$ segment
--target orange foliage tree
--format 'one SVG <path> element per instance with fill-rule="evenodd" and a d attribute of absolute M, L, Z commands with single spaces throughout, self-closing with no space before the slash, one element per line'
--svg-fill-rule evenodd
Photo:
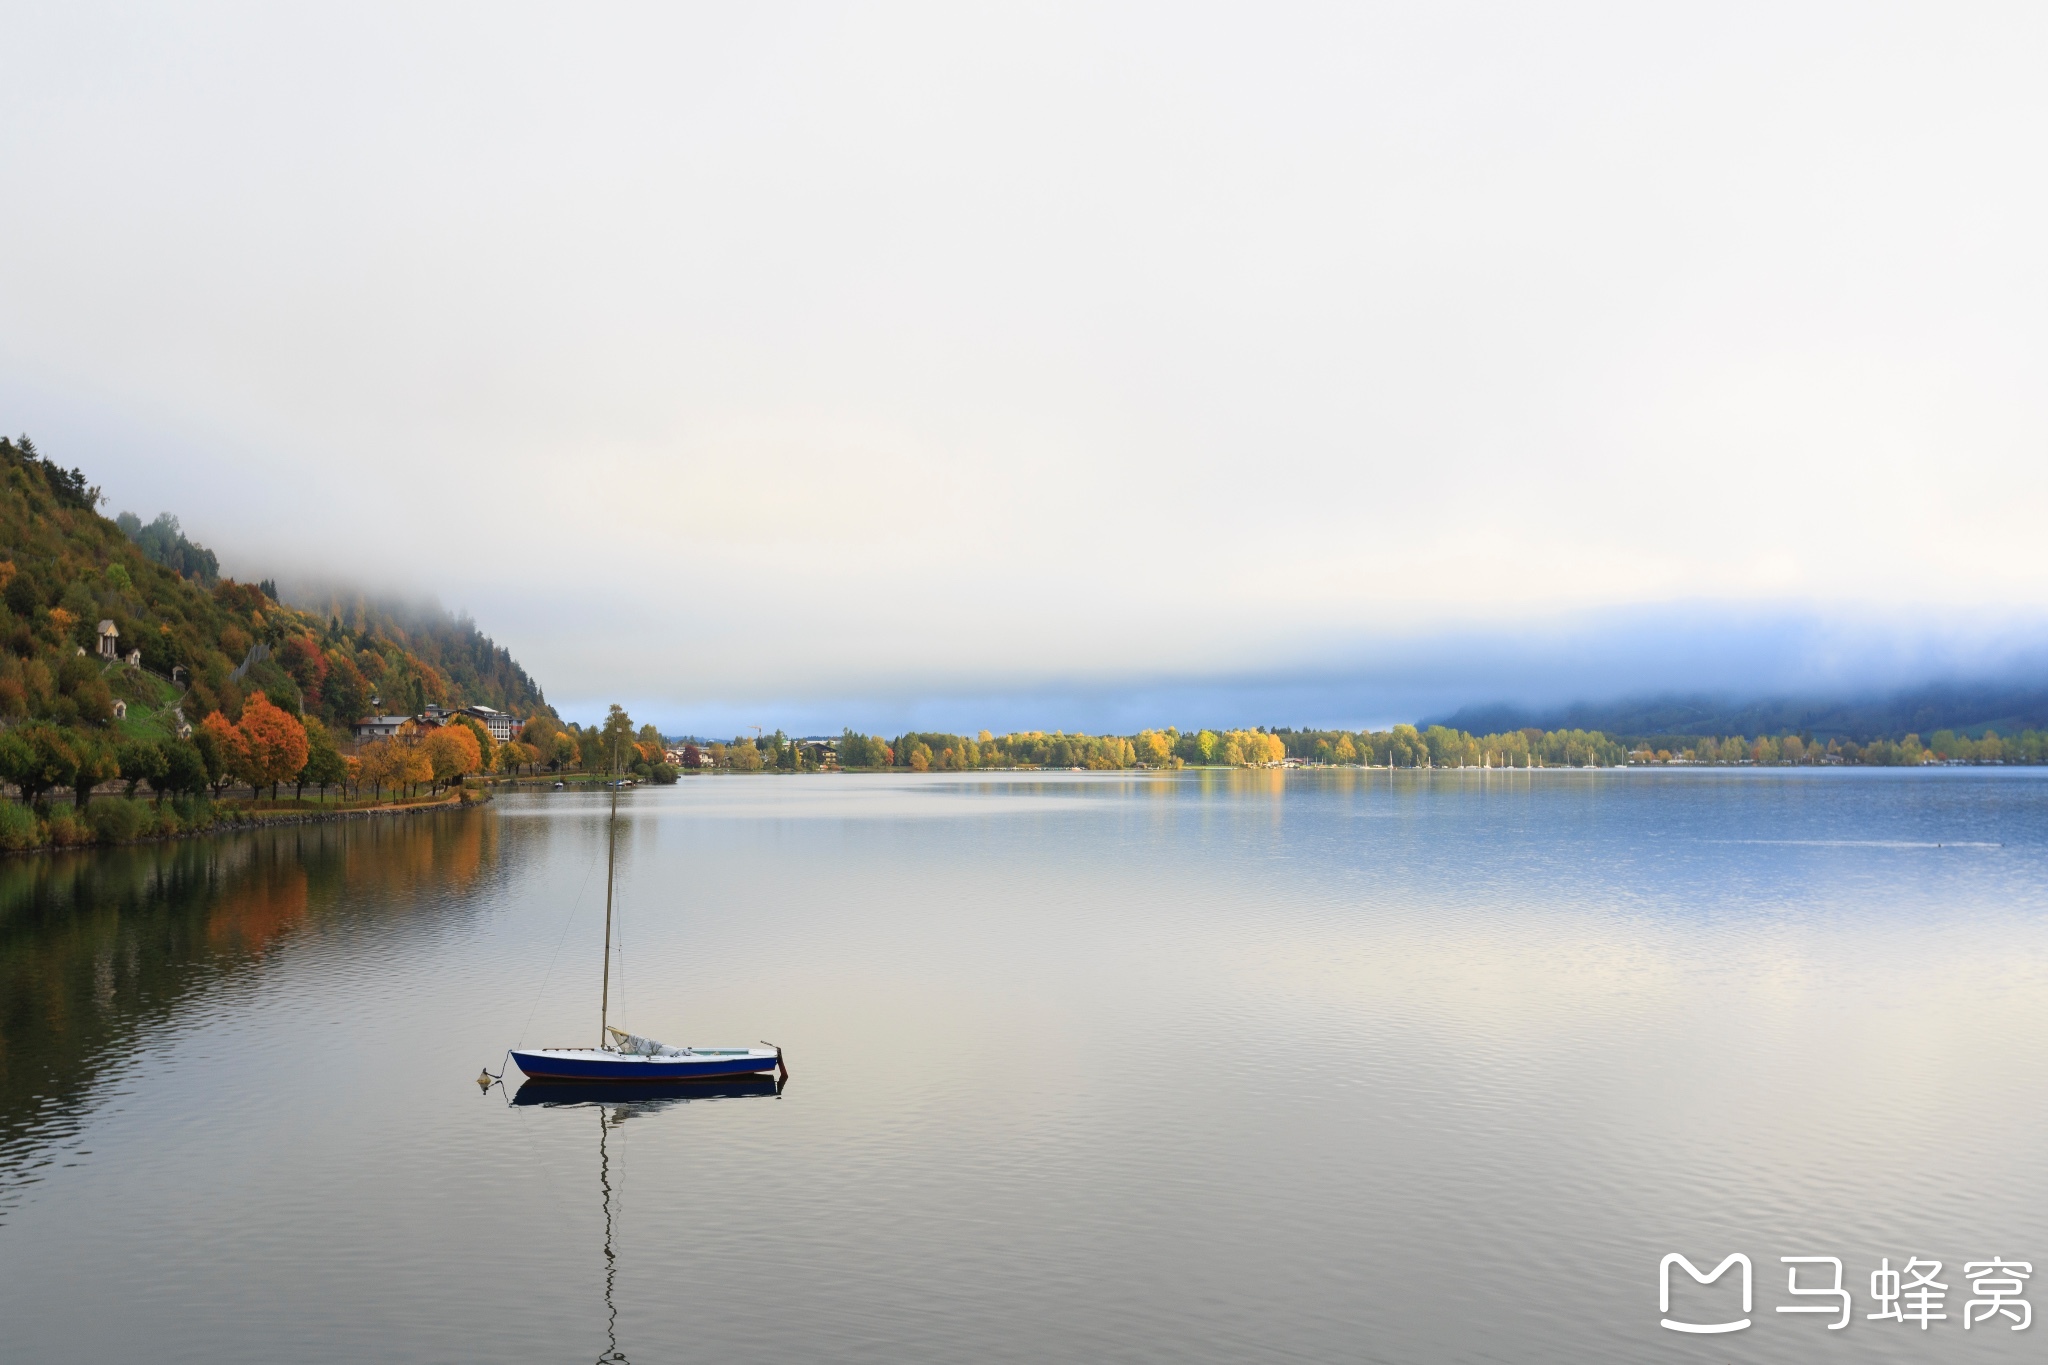
<path fill-rule="evenodd" d="M 487 771 L 493 767 L 496 744 L 484 725 L 474 717 L 466 715 L 458 715 L 453 718 L 453 724 L 466 730 L 471 734 L 478 746 L 480 758 L 479 766 L 471 771 Z"/>
<path fill-rule="evenodd" d="M 217 798 L 228 782 L 242 776 L 247 769 L 246 742 L 240 731 L 218 710 L 209 713 L 201 722 L 195 738 L 206 761 L 209 782 Z"/>
<path fill-rule="evenodd" d="M 296 717 L 276 706 L 260 692 L 251 696 L 245 704 L 238 728 L 243 741 L 243 774 L 253 789 L 266 785 L 271 786 L 274 800 L 277 786 L 284 781 L 293 779 L 305 766 L 309 751 L 309 743 L 304 726 Z"/>
<path fill-rule="evenodd" d="M 430 764 L 431 781 L 436 786 L 457 780 L 467 774 L 480 771 L 482 767 L 482 753 L 475 737 L 466 726 L 451 725 L 432 731 L 420 745 Z"/>

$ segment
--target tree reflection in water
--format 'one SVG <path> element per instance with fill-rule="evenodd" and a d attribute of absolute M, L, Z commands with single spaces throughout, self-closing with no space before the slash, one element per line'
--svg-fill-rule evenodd
<path fill-rule="evenodd" d="M 489 860 L 495 844 L 495 822 L 487 811 L 313 825 L 111 850 L 0 858 L 0 1223 L 41 1168 L 80 1131 L 90 1103 L 114 1069 L 136 1065 L 150 1043 L 211 995 L 264 968 L 267 957 L 344 901 L 398 915 L 446 902 L 443 896 L 411 894 L 466 886 Z"/>

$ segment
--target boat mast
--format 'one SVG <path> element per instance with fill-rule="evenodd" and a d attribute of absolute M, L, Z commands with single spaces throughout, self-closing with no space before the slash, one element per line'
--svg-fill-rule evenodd
<path fill-rule="evenodd" d="M 612 785 L 611 808 L 607 828 L 608 847 L 604 954 L 599 1049 L 604 1049 L 607 1043 L 609 968 L 609 959 L 613 906 L 613 876 L 615 864 L 615 833 L 618 780 L 615 772 Z M 615 739 L 615 761 L 617 745 Z"/>

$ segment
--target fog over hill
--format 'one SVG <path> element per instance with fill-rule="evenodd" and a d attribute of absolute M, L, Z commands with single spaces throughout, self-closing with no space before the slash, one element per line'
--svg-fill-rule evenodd
<path fill-rule="evenodd" d="M 543 711 L 553 714 L 539 685 L 505 647 L 484 634 L 467 613 L 452 613 L 432 597 L 411 599 L 372 594 L 341 584 L 286 580 L 277 585 L 279 598 L 290 605 L 325 618 L 354 632 L 394 640 L 435 668 L 469 700 L 485 702 L 523 717 Z"/>
<path fill-rule="evenodd" d="M 1500 705 L 1467 706 L 1431 720 L 1479 734 L 1521 728 L 1599 730 L 1622 737 L 1747 735 L 1797 733 L 1859 741 L 1929 734 L 1945 729 L 1980 737 L 1988 729 L 2004 735 L 2048 726 L 2048 686 L 2037 680 L 2005 683 L 1946 681 L 1881 694 L 1754 697 L 1671 694 L 1541 708 Z"/>

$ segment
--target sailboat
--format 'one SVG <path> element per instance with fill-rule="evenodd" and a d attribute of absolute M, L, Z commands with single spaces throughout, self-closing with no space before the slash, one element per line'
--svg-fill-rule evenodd
<path fill-rule="evenodd" d="M 671 1047 L 608 1025 L 609 974 L 616 853 L 615 839 L 619 781 L 612 784 L 610 817 L 607 827 L 608 846 L 604 956 L 598 1045 L 594 1048 L 512 1048 L 508 1054 L 527 1077 L 552 1082 L 602 1082 L 639 1084 L 715 1080 L 778 1071 L 787 1076 L 779 1047 L 764 1043 L 761 1047 Z"/>

